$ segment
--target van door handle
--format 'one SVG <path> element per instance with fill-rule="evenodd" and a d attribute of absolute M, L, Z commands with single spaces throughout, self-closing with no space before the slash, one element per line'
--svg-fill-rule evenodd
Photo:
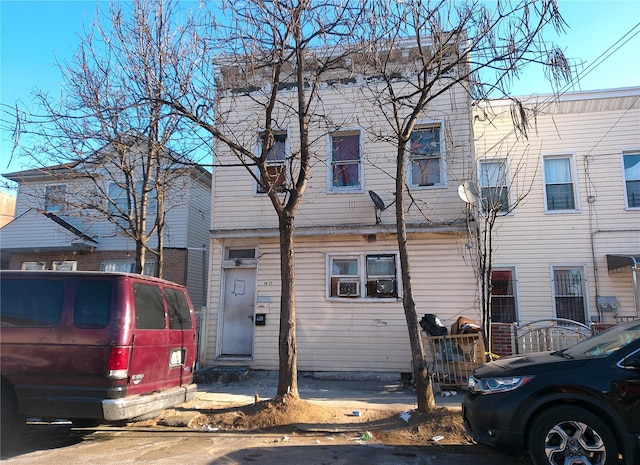
<path fill-rule="evenodd" d="M 253 315 L 251 315 L 247 317 L 250 318 L 253 323 L 254 318 Z"/>

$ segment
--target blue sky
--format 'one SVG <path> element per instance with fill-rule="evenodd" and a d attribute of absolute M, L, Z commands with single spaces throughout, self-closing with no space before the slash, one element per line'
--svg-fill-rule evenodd
<path fill-rule="evenodd" d="M 19 101 L 24 106 L 30 106 L 32 90 L 37 87 L 55 95 L 60 92 L 58 85 L 61 80 L 60 73 L 54 65 L 56 59 L 63 61 L 71 57 L 78 44 L 78 34 L 82 32 L 84 25 L 89 26 L 98 5 L 105 12 L 108 8 L 108 2 L 103 0 L 86 1 L 82 0 L 0 0 L 0 102 L 4 105 L 14 105 Z M 640 86 L 640 0 L 559 0 L 560 11 L 568 24 L 566 34 L 556 38 L 546 37 L 557 42 L 568 57 L 585 65 L 577 69 L 580 79 L 572 90 L 591 90 L 620 87 Z M 512 87 L 512 95 L 522 95 L 551 92 L 551 88 L 544 80 L 541 69 L 530 69 Z M 15 160 L 9 165 L 11 145 L 8 141 L 10 134 L 0 133 L 0 174 L 25 168 L 21 160 Z M 593 68 L 585 74 L 587 65 Z M 603 54 L 609 58 L 601 62 Z M 628 37 L 617 44 L 628 33 Z"/>

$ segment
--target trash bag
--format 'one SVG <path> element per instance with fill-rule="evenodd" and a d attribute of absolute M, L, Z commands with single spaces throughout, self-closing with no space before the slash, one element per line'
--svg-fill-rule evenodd
<path fill-rule="evenodd" d="M 448 334 L 448 330 L 446 328 L 435 314 L 425 314 L 422 318 L 419 323 L 422 329 L 426 332 L 431 336 L 443 336 Z"/>

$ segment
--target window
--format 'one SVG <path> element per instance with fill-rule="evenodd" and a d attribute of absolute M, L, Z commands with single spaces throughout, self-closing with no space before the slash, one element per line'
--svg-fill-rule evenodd
<path fill-rule="evenodd" d="M 64 210 L 66 204 L 67 198 L 67 186 L 63 184 L 57 185 L 49 185 L 45 187 L 45 200 L 44 207 L 45 211 L 52 212 Z"/>
<path fill-rule="evenodd" d="M 492 322 L 501 323 L 512 323 L 517 321 L 516 314 L 516 306 L 514 269 L 496 269 L 491 271 L 491 316 Z"/>
<path fill-rule="evenodd" d="M 102 260 L 100 267 L 100 271 L 111 272 L 120 272 L 133 273 L 135 270 L 135 260 L 131 258 L 132 259 L 118 259 Z M 155 276 L 155 261 L 151 260 L 145 260 L 144 275 L 151 276 Z"/>
<path fill-rule="evenodd" d="M 572 163 L 572 157 L 568 156 L 550 156 L 544 158 L 544 169 L 545 185 L 546 207 L 546 211 L 571 210 L 576 210 Z"/>
<path fill-rule="evenodd" d="M 267 151 L 266 158 L 266 168 L 268 179 L 262 179 L 257 188 L 257 193 L 266 193 L 269 186 L 279 192 L 284 191 L 286 184 L 286 151 L 287 133 L 273 133 L 273 141 Z M 262 146 L 264 139 L 264 134 L 260 134 L 259 141 L 258 154 L 261 154 Z"/>
<path fill-rule="evenodd" d="M 186 295 L 182 291 L 174 289 L 165 289 L 165 297 L 168 305 L 169 323 L 169 328 L 181 330 L 186 329 L 191 329 L 192 325 L 190 311 Z"/>
<path fill-rule="evenodd" d="M 57 325 L 60 320 L 63 306 L 64 290 L 64 284 L 63 280 L 43 279 L 3 279 L 0 288 L 0 326 L 23 327 L 52 327 Z"/>
<path fill-rule="evenodd" d="M 361 188 L 361 165 L 360 132 L 353 133 L 337 133 L 331 135 L 331 157 L 330 161 L 331 175 L 331 182 L 330 189 L 334 191 Z"/>
<path fill-rule="evenodd" d="M 238 259 L 255 259 L 255 248 L 241 249 L 230 249 L 232 248 L 226 250 L 227 254 L 227 259 L 231 260 Z"/>
<path fill-rule="evenodd" d="M 330 274 L 328 296 L 349 299 L 366 297 L 371 298 L 398 298 L 397 258 L 396 254 L 371 254 L 365 255 L 333 256 L 329 257 Z"/>
<path fill-rule="evenodd" d="M 109 184 L 108 190 L 109 200 L 110 198 L 109 210 L 110 214 L 117 218 L 120 225 L 125 219 L 121 217 L 128 215 L 133 209 L 133 202 L 136 201 L 140 202 L 142 191 L 142 183 L 136 183 L 136 198 L 129 198 L 129 196 L 126 188 L 114 182 Z M 155 189 L 150 191 L 147 198 L 147 214 L 157 214 L 157 193 Z"/>
<path fill-rule="evenodd" d="M 494 161 L 490 162 L 480 162 L 479 173 L 482 207 L 484 212 L 498 212 L 507 213 L 509 209 L 508 189 L 506 171 L 506 165 L 505 161 Z"/>
<path fill-rule="evenodd" d="M 30 261 L 32 262 L 22 262 L 21 267 L 22 270 L 45 270 L 46 266 L 45 262 L 36 262 Z"/>
<path fill-rule="evenodd" d="M 582 277 L 583 273 L 583 268 L 558 267 L 554 267 L 553 272 L 554 286 L 553 284 L 556 315 L 557 318 L 564 318 L 584 323 L 586 322 L 584 281 Z"/>
<path fill-rule="evenodd" d="M 166 326 L 164 305 L 162 295 L 159 287 L 152 285 L 137 283 L 133 283 L 136 328 L 141 329 L 164 329 Z"/>
<path fill-rule="evenodd" d="M 410 165 L 409 174 L 411 178 L 410 183 L 412 187 L 441 186 L 445 184 L 444 165 L 441 137 L 441 130 L 440 125 L 417 128 L 412 132 L 409 143 L 409 152 Z"/>
<path fill-rule="evenodd" d="M 77 267 L 77 261 L 53 261 L 52 264 L 52 270 L 59 271 L 76 271 Z"/>
<path fill-rule="evenodd" d="M 624 171 L 624 178 L 626 185 L 626 200 L 628 208 L 640 208 L 640 153 L 629 153 L 623 155 Z"/>
<path fill-rule="evenodd" d="M 77 328 L 103 328 L 107 326 L 110 320 L 111 304 L 111 282 L 107 280 L 85 280 L 79 282 L 76 293 L 76 298 L 74 310 L 74 323 Z"/>

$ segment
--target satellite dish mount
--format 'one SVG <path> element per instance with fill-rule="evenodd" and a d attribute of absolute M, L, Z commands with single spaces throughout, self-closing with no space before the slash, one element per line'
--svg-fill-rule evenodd
<path fill-rule="evenodd" d="M 369 194 L 374 204 L 374 209 L 376 221 L 376 224 L 379 224 L 381 221 L 380 213 L 388 208 L 395 203 L 395 200 L 388 205 L 385 206 L 384 202 L 378 194 L 371 190 L 368 190 Z"/>

